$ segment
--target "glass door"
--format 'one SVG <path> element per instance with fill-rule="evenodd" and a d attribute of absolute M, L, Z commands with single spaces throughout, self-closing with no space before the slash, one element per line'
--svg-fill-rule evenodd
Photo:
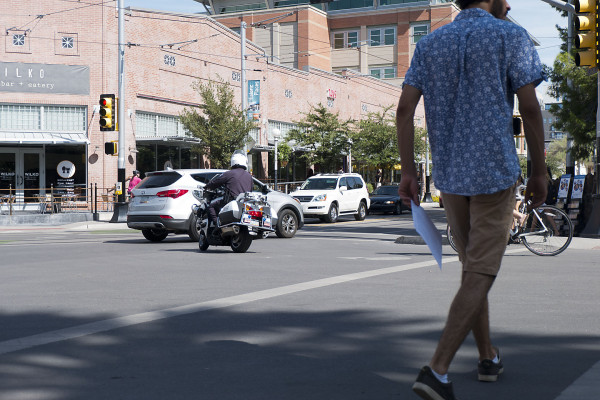
<path fill-rule="evenodd" d="M 0 148 L 0 195 L 4 200 L 11 198 L 14 206 L 20 209 L 26 209 L 26 203 L 39 202 L 39 195 L 43 195 L 45 192 L 43 183 L 45 182 L 44 157 L 43 149 L 39 148 Z"/>

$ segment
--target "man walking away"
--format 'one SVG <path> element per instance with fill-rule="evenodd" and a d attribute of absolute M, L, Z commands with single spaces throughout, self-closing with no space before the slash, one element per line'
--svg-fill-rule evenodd
<path fill-rule="evenodd" d="M 399 192 L 405 204 L 419 204 L 417 173 L 414 163 L 414 113 L 419 100 L 423 95 L 429 137 L 434 165 L 433 175 L 436 186 L 442 192 L 448 221 L 455 238 L 462 267 L 462 283 L 450 307 L 445 327 L 433 356 L 428 365 L 421 369 L 412 389 L 421 397 L 430 400 L 455 400 L 452 384 L 446 377 L 450 363 L 469 332 L 473 331 L 479 354 L 478 380 L 495 381 L 504 369 L 498 349 L 492 346 L 489 326 L 488 295 L 499 269 L 508 238 L 515 198 L 515 183 L 521 171 L 515 148 L 512 128 L 513 100 L 516 93 L 524 123 L 526 138 L 532 161 L 532 171 L 528 182 L 525 200 L 531 200 L 534 207 L 542 204 L 546 197 L 546 189 L 542 116 L 534 88 L 544 79 L 539 58 L 527 33 L 523 28 L 504 20 L 510 8 L 506 0 L 456 0 L 461 11 L 453 22 L 434 31 L 419 41 L 405 79 L 397 111 L 397 128 L 402 167 L 402 176 Z"/>

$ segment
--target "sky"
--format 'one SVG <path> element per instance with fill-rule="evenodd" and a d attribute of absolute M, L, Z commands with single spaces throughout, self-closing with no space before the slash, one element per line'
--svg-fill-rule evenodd
<path fill-rule="evenodd" d="M 546 3 L 541 0 L 508 0 L 511 10 L 509 14 L 516 22 L 528 30 L 529 33 L 537 39 L 540 44 L 537 48 L 541 61 L 545 64 L 552 66 L 554 61 L 560 50 L 561 41 L 555 26 L 558 25 L 562 27 L 567 27 L 567 19 L 562 17 L 559 12 Z M 124 0 L 125 6 L 144 8 L 167 11 L 190 13 L 204 12 L 204 8 L 201 4 L 193 0 Z M 542 100 L 553 101 L 551 97 L 546 95 L 547 84 L 543 83 L 538 88 L 538 95 Z"/>

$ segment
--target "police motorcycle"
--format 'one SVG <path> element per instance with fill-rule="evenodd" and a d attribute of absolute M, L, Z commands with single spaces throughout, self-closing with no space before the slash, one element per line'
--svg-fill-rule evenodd
<path fill-rule="evenodd" d="M 271 210 L 265 194 L 254 192 L 241 193 L 234 199 L 227 202 L 219 212 L 217 226 L 212 228 L 209 233 L 209 213 L 208 209 L 211 202 L 221 196 L 228 198 L 228 191 L 224 189 L 210 190 L 204 188 L 193 190 L 192 194 L 200 203 L 193 206 L 193 210 L 197 216 L 199 235 L 199 251 L 206 251 L 210 245 L 217 246 L 230 246 L 235 253 L 245 253 L 251 245 L 253 239 L 264 237 L 274 230 L 271 224 Z"/>

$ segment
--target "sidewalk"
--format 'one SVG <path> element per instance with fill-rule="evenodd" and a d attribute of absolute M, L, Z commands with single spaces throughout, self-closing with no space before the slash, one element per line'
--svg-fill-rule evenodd
<path fill-rule="evenodd" d="M 113 215 L 113 212 L 99 212 L 99 221 L 93 221 L 91 213 L 81 213 L 78 217 L 85 220 L 69 222 L 68 218 L 56 221 L 54 224 L 52 220 L 48 220 L 43 223 L 38 222 L 18 224 L 4 225 L 0 225 L 0 234 L 10 232 L 14 233 L 18 232 L 39 231 L 74 231 L 97 230 L 128 230 L 127 223 L 109 223 Z"/>
<path fill-rule="evenodd" d="M 433 202 L 431 203 L 421 203 L 420 206 L 424 209 L 435 225 L 442 233 L 442 245 L 449 245 L 445 232 L 447 223 L 445 213 L 443 208 L 440 208 L 438 203 Z M 573 237 L 568 249 L 595 250 L 600 250 L 600 239 L 594 238 Z M 426 245 L 424 241 L 415 231 L 409 235 L 399 236 L 395 241 L 396 244 Z"/>

